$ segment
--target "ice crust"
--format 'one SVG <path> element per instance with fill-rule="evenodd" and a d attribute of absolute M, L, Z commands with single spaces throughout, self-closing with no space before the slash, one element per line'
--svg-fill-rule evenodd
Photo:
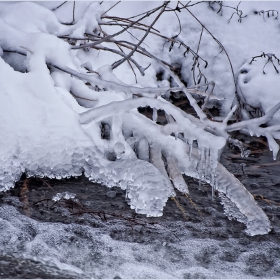
<path fill-rule="evenodd" d="M 160 216 L 168 197 L 175 195 L 170 178 L 175 188 L 188 194 L 188 189 L 182 177 L 182 173 L 210 183 L 213 188 L 225 194 L 236 207 L 230 210 L 230 203 L 226 211 L 231 216 L 239 216 L 234 214 L 237 208 L 246 218 L 241 220 L 247 224 L 247 232 L 251 235 L 267 233 L 270 229 L 268 218 L 255 202 L 244 186 L 218 163 L 218 153 L 225 145 L 226 139 L 205 131 L 206 125 L 191 116 L 187 116 L 177 108 L 169 104 L 159 96 L 169 90 L 169 73 L 164 73 L 164 81 L 158 83 L 155 79 L 157 66 L 153 65 L 146 72 L 147 77 L 140 77 L 137 85 L 131 85 L 131 75 L 129 68 L 123 65 L 113 73 L 111 66 L 108 66 L 111 56 L 102 54 L 96 59 L 96 51 L 73 50 L 70 45 L 56 36 L 82 37 L 85 32 L 92 33 L 98 26 L 101 14 L 105 11 L 99 3 L 84 3 L 73 25 L 65 25 L 60 23 L 62 17 L 39 4 L 26 2 L 16 3 L 8 3 L 0 2 L 0 115 L 1 119 L 0 142 L 0 190 L 5 191 L 12 187 L 24 172 L 29 176 L 64 178 L 84 174 L 92 180 L 111 187 L 116 185 L 127 191 L 127 199 L 136 212 L 152 216 Z M 208 74 L 215 80 L 224 81 L 217 85 L 219 96 L 226 87 L 233 93 L 233 87 L 224 57 L 214 56 L 205 46 L 209 43 L 214 50 L 219 51 L 207 41 L 201 43 L 202 54 L 211 60 L 213 67 Z M 238 75 L 238 83 L 249 103 L 255 105 L 252 88 L 257 90 L 258 84 L 252 75 L 259 69 L 245 64 L 248 69 L 244 82 L 242 74 Z M 160 128 L 155 124 L 158 109 L 162 109 L 176 120 Z M 154 53 L 171 63 L 179 59 L 180 51 L 167 54 L 158 52 L 160 41 L 154 41 L 153 46 Z M 139 114 L 136 108 L 149 106 L 153 107 L 153 122 Z M 101 139 L 100 125 L 103 120 L 110 129 L 110 139 Z M 226 28 L 222 30 L 219 24 L 220 20 L 215 15 L 213 24 L 228 39 Z M 94 74 L 88 75 L 82 65 L 99 70 L 100 76 Z M 263 83 L 272 86 L 278 78 L 274 75 L 270 75 L 268 80 L 262 79 Z M 166 155 L 166 160 L 172 163 L 167 173 L 160 154 Z M 190 61 L 188 57 L 181 63 L 185 72 L 189 72 Z M 175 78 L 170 82 L 177 90 L 182 89 L 181 82 Z M 236 69 L 244 62 L 244 58 L 234 56 L 236 60 L 234 67 Z M 263 110 L 267 112 L 270 106 L 264 97 L 261 101 Z M 196 102 L 184 88 L 185 92 L 193 106 L 197 106 Z M 271 138 L 269 144 L 275 155 L 277 147 Z M 233 96 L 227 97 L 226 111 L 232 102 Z M 97 86 L 99 90 L 84 84 L 85 80 Z M 172 32 L 165 22 L 161 24 L 167 32 Z M 202 122 L 206 116 L 199 110 L 199 118 Z M 172 132 L 177 137 L 181 135 L 181 140 L 176 140 L 171 136 Z M 141 94 L 143 98 L 133 99 L 134 94 Z M 233 54 L 232 40 L 227 45 Z M 195 7 L 198 16 L 207 9 L 199 10 Z M 231 31 L 240 30 L 234 23 Z M 182 26 L 188 26 L 189 20 L 185 19 Z M 192 147 L 195 140 L 198 145 L 198 150 Z M 194 30 L 199 30 L 195 24 L 190 23 Z M 153 153 L 149 149 L 149 145 L 154 145 Z M 138 154 L 139 160 L 135 157 L 134 149 Z M 249 53 L 247 47 L 243 56 Z"/>
<path fill-rule="evenodd" d="M 56 201 L 60 201 L 62 199 L 68 200 L 72 200 L 76 199 L 76 195 L 75 193 L 71 193 L 67 191 L 62 193 L 57 193 L 56 195 L 52 197 L 52 200 L 56 202 Z"/>
<path fill-rule="evenodd" d="M 126 197 L 132 209 L 134 209 L 138 213 L 156 217 L 162 215 L 162 210 L 166 203 L 168 197 L 176 195 L 170 182 L 170 181 L 161 174 L 158 169 L 146 161 L 134 159 L 127 159 L 125 160 L 120 160 L 109 164 L 102 168 L 97 172 L 93 169 L 89 176 L 90 180 L 103 184 L 109 187 L 118 186 L 124 190 L 126 190 Z"/>

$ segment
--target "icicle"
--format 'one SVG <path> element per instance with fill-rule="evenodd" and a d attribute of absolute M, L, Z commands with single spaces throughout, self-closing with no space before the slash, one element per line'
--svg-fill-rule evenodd
<path fill-rule="evenodd" d="M 156 108 L 153 108 L 153 113 L 152 118 L 154 122 L 157 122 L 158 118 L 158 113 Z"/>
<path fill-rule="evenodd" d="M 204 176 L 206 181 L 210 181 L 211 179 L 211 173 L 212 169 L 211 171 L 210 155 L 210 149 L 206 148 L 204 149 L 205 157 L 205 176 Z"/>
<path fill-rule="evenodd" d="M 150 160 L 153 165 L 167 178 L 169 178 L 167 173 L 165 167 L 164 163 L 162 159 L 162 154 L 161 149 L 157 144 L 153 143 L 154 144 L 150 145 Z"/>
<path fill-rule="evenodd" d="M 218 162 L 218 150 L 212 149 L 211 148 L 209 152 L 210 170 L 211 178 L 210 182 L 212 186 L 212 197 L 214 196 L 216 188 L 216 170 Z"/>
<path fill-rule="evenodd" d="M 193 140 L 188 140 L 188 147 L 189 145 L 188 154 L 190 161 L 192 157 L 193 142 Z"/>
<path fill-rule="evenodd" d="M 201 167 L 202 163 L 202 156 L 201 149 L 198 149 L 199 158 L 196 169 L 197 169 L 198 174 L 199 178 L 199 189 L 201 189 L 202 173 L 202 165 Z"/>
<path fill-rule="evenodd" d="M 172 116 L 172 115 L 166 113 L 165 115 L 167 120 L 167 123 L 171 123 L 175 121 L 173 117 Z"/>
<path fill-rule="evenodd" d="M 138 145 L 137 150 L 138 158 L 142 160 L 144 160 L 149 162 L 149 145 L 147 139 L 144 137 L 140 139 Z"/>
<path fill-rule="evenodd" d="M 185 194 L 189 194 L 188 186 L 187 185 L 183 177 L 177 162 L 176 158 L 168 153 L 164 150 L 162 150 L 163 156 L 165 157 L 167 164 L 167 171 L 169 175 L 169 176 L 173 183 L 175 188 L 179 190 L 181 192 Z"/>
<path fill-rule="evenodd" d="M 267 139 L 269 146 L 270 151 L 274 152 L 273 153 L 273 159 L 276 160 L 279 149 L 279 145 L 277 144 L 275 140 L 269 132 L 266 132 L 265 135 Z"/>
<path fill-rule="evenodd" d="M 205 148 L 203 147 L 198 147 L 199 156 L 199 160 L 197 165 L 197 169 L 199 177 L 200 184 L 201 186 L 201 180 L 203 180 L 205 175 Z"/>
<path fill-rule="evenodd" d="M 135 144 L 137 141 L 136 137 L 130 137 L 126 139 L 126 141 L 130 146 L 133 151 L 135 148 Z"/>
<path fill-rule="evenodd" d="M 125 146 L 122 144 L 124 143 L 118 142 L 114 145 L 114 151 L 117 159 L 120 159 L 125 152 Z"/>

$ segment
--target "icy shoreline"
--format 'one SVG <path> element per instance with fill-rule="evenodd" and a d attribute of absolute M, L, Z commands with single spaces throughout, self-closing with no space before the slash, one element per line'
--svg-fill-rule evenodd
<path fill-rule="evenodd" d="M 198 182 L 188 177 L 192 202 L 183 195 L 178 193 L 176 198 L 185 212 L 186 220 L 182 212 L 173 200 L 168 200 L 163 217 L 153 218 L 146 218 L 130 209 L 125 200 L 125 192 L 118 188 L 111 189 L 91 183 L 85 178 L 81 178 L 62 180 L 47 180 L 52 189 L 39 180 L 31 179 L 27 193 L 23 194 L 22 187 L 23 181 L 8 193 L 1 195 L 0 206 L 1 233 L 1 255 L 8 256 L 18 255 L 14 258 L 33 259 L 39 261 L 46 272 L 50 266 L 58 267 L 60 278 L 64 275 L 68 278 L 112 278 L 116 277 L 127 278 L 256 278 L 276 278 L 280 276 L 279 257 L 280 248 L 279 243 L 280 229 L 279 206 L 262 200 L 256 200 L 272 221 L 273 231 L 266 235 L 250 237 L 244 233 L 244 224 L 228 219 L 224 214 L 219 197 L 211 198 L 211 186 L 202 185 L 202 190 L 198 190 Z M 254 153 L 246 159 L 240 157 L 237 151 L 228 150 L 226 155 L 232 159 L 223 158 L 223 162 L 249 189 L 255 195 L 265 195 L 265 199 L 278 203 L 280 202 L 277 186 L 280 182 L 277 172 L 277 164 L 259 168 L 254 167 L 272 161 L 267 150 L 262 154 Z M 53 194 L 64 190 L 73 191 L 84 205 L 92 211 L 110 213 L 156 223 L 145 226 L 127 223 L 124 219 L 107 215 L 107 222 L 101 217 L 88 214 L 79 215 L 71 215 L 66 206 L 56 204 L 52 210 L 47 208 L 46 200 L 33 206 L 33 203 L 43 198 L 51 198 Z M 240 162 L 246 162 L 245 175 L 241 169 Z M 262 185 L 266 185 L 265 193 L 261 193 Z M 57 273 L 51 270 L 48 278 Z M 24 194 L 29 201 L 24 201 Z M 26 261 L 31 266 L 32 266 L 32 261 Z"/>

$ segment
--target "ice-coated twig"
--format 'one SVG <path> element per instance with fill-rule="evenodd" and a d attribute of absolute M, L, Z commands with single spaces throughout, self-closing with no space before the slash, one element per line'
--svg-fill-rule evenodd
<path fill-rule="evenodd" d="M 76 71 L 67 67 L 58 66 L 56 65 L 52 65 L 56 68 L 62 71 L 72 75 L 82 80 L 85 80 L 93 84 L 93 85 L 97 85 L 101 88 L 106 88 L 110 90 L 111 89 L 118 92 L 124 92 L 131 95 L 135 94 L 136 95 L 146 96 L 150 97 L 153 96 L 153 97 L 158 94 L 163 94 L 168 91 L 171 90 L 175 92 L 177 91 L 181 91 L 181 88 L 179 87 L 174 88 L 166 87 L 159 88 L 151 87 L 138 88 L 138 87 L 120 85 L 120 84 L 110 81 L 103 80 L 100 78 L 94 75 L 83 74 Z"/>
<path fill-rule="evenodd" d="M 177 123 L 183 130 L 187 132 L 187 136 L 198 140 L 198 142 L 202 141 L 203 145 L 205 145 L 209 148 L 213 146 L 213 148 L 217 149 L 221 149 L 226 144 L 226 140 L 222 137 L 215 136 L 207 132 L 193 124 L 189 119 L 185 118 L 177 108 L 169 104 L 153 98 L 148 98 L 144 97 L 142 98 L 134 99 L 130 99 L 122 101 L 116 102 L 112 102 L 106 105 L 91 109 L 86 112 L 80 114 L 80 120 L 83 125 L 92 121 L 97 122 L 114 114 L 121 111 L 128 111 L 134 108 L 150 106 L 159 109 L 163 109 L 167 114 L 171 114 Z"/>
<path fill-rule="evenodd" d="M 128 60 L 128 64 L 131 69 L 133 73 L 135 78 L 135 82 L 137 83 L 137 77 L 135 72 L 130 61 L 131 60 Z M 124 52 L 121 46 L 117 44 L 116 45 L 123 54 Z M 106 36 L 108 36 L 108 34 L 100 27 L 102 33 Z"/>
<path fill-rule="evenodd" d="M 159 62 L 163 68 L 164 67 L 170 75 L 175 81 L 185 94 L 187 97 L 191 105 L 195 110 L 201 121 L 208 119 L 206 115 L 198 105 L 196 101 L 188 91 L 184 84 L 183 84 L 175 74 L 164 65 L 160 62 L 158 60 L 158 64 Z"/>
<path fill-rule="evenodd" d="M 150 160 L 153 165 L 167 178 L 168 178 L 168 175 L 166 171 L 164 163 L 162 159 L 162 154 L 160 146 L 156 143 L 152 142 L 154 143 L 150 144 Z"/>
<path fill-rule="evenodd" d="M 228 124 L 227 123 L 233 115 L 237 108 L 237 105 L 235 105 L 231 110 L 223 121 L 224 124 Z"/>
<path fill-rule="evenodd" d="M 181 192 L 185 194 L 189 194 L 189 190 L 187 185 L 182 175 L 182 171 L 179 168 L 178 163 L 175 157 L 173 156 L 163 148 L 162 153 L 166 160 L 167 164 L 167 170 L 169 177 L 172 181 L 175 188 L 177 189 Z"/>
<path fill-rule="evenodd" d="M 253 119 L 241 121 L 227 126 L 227 130 L 228 132 L 232 131 L 239 130 L 246 128 L 250 130 L 250 126 L 251 127 L 255 126 L 256 127 L 269 121 L 273 116 L 280 108 L 280 102 L 274 106 L 268 113 L 261 117 Z"/>
<path fill-rule="evenodd" d="M 204 101 L 204 102 L 201 108 L 203 110 L 205 109 L 206 105 L 211 97 L 213 93 L 213 91 L 215 87 L 215 83 L 215 82 L 213 81 L 209 82 L 207 85 L 206 83 L 208 89 L 208 85 L 212 86 L 211 87 L 211 89 L 206 98 Z M 204 84 L 203 86 L 205 86 Z"/>

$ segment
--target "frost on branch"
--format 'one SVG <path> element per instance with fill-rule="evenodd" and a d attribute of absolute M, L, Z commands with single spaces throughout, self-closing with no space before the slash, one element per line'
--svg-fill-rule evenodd
<path fill-rule="evenodd" d="M 154 25 L 166 11 L 188 9 L 168 2 L 160 3 L 156 7 L 132 20 L 110 17 L 103 6 L 110 8 L 109 2 L 102 3 L 81 3 L 83 13 L 70 24 L 57 17 L 61 8 L 55 9 L 56 13 L 38 4 L 25 2 L 0 4 L 0 116 L 1 120 L 0 141 L 0 190 L 5 191 L 12 187 L 21 175 L 56 178 L 64 178 L 85 174 L 90 180 L 104 184 L 109 187 L 118 186 L 124 190 L 129 204 L 136 212 L 150 216 L 160 216 L 168 198 L 175 195 L 174 188 L 184 193 L 190 193 L 182 174 L 210 183 L 213 191 L 218 191 L 221 195 L 227 214 L 246 224 L 248 235 L 266 234 L 270 229 L 269 221 L 265 214 L 242 184 L 217 161 L 227 140 L 242 148 L 238 141 L 230 138 L 230 131 L 247 130 L 252 134 L 265 135 L 275 156 L 279 149 L 274 139 L 279 139 L 278 127 L 272 126 L 265 128 L 260 126 L 272 120 L 279 107 L 263 108 L 265 116 L 228 125 L 238 105 L 227 112 L 222 121 L 214 121 L 206 112 L 207 107 L 214 99 L 223 100 L 213 93 L 215 82 L 208 82 L 200 67 L 200 63 L 208 65 L 207 61 L 190 47 L 178 36 L 159 35 Z M 184 76 L 188 79 L 186 72 L 178 76 L 172 58 L 178 61 L 177 55 L 193 57 L 192 69 L 188 71 L 188 66 L 182 62 L 183 71 L 192 73 L 194 85 L 187 87 L 183 81 Z M 194 112 L 193 116 L 170 103 L 170 95 L 185 95 Z M 170 51 L 176 46 L 182 47 L 174 57 L 167 58 L 165 53 L 158 53 L 157 45 L 165 40 L 171 44 Z M 144 39 L 149 35 L 155 35 L 155 48 L 144 48 Z M 148 106 L 152 108 L 152 120 L 141 114 L 137 109 Z M 159 110 L 165 112 L 167 124 L 159 125 Z M 159 68 L 163 73 L 163 81 L 157 82 L 154 77 Z M 239 90 L 249 92 L 242 82 L 241 73 L 238 77 Z M 55 200 L 71 198 L 71 193 L 58 194 Z M 202 107 L 198 106 L 197 96 L 206 96 Z M 150 25 L 144 24 L 142 20 L 151 16 L 155 17 Z M 132 32 L 135 28 L 143 38 L 137 41 Z M 250 95 L 245 95 L 247 105 L 251 107 Z M 111 25 L 116 25 L 115 33 L 109 34 Z M 144 67 L 139 64 L 138 60 L 148 64 Z M 146 77 L 137 76 L 135 69 Z M 126 80 L 136 78 L 136 84 Z M 205 85 L 199 85 L 204 76 Z M 113 62 L 120 55 L 120 60 Z M 252 77 L 248 74 L 247 81 Z M 98 59 L 99 51 L 102 57 Z"/>

